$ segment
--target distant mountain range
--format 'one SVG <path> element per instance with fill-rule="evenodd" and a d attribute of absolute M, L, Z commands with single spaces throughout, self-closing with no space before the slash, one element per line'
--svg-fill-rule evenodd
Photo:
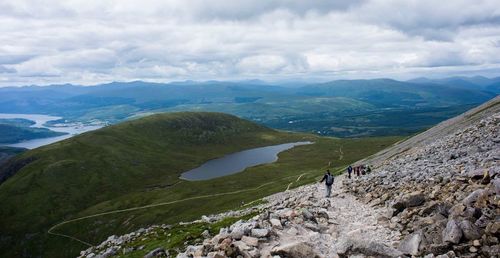
<path fill-rule="evenodd" d="M 257 80 L 230 82 L 213 81 L 201 82 L 190 81 L 166 83 L 155 83 L 139 81 L 129 82 L 116 82 L 91 86 L 80 86 L 68 84 L 43 86 L 11 87 L 0 88 L 0 113 L 38 113 L 62 116 L 65 120 L 87 122 L 96 119 L 113 123 L 158 112 L 181 111 L 215 111 L 233 114 L 274 128 L 317 133 L 324 135 L 351 137 L 383 135 L 405 135 L 417 132 L 484 102 L 500 93 L 500 78 L 470 77 L 454 77 L 437 80 L 421 78 L 408 81 L 400 81 L 389 79 L 355 80 L 340 80 L 324 83 L 270 84 Z"/>
<path fill-rule="evenodd" d="M 473 89 L 489 91 L 495 93 L 500 94 L 500 77 L 490 78 L 480 76 L 468 77 L 458 76 L 456 77 L 451 77 L 439 79 L 431 79 L 423 77 L 413 79 L 408 81 L 409 82 L 423 84 L 436 84 L 445 85 L 453 87 L 458 87 L 468 89 Z"/>

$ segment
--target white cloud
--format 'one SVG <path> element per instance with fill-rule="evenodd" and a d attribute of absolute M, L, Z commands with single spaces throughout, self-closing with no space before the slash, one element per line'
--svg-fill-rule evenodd
<path fill-rule="evenodd" d="M 430 74 L 448 75 L 472 72 L 477 74 L 498 75 L 495 69 L 500 65 L 500 7 L 497 0 L 468 1 L 464 0 L 443 0 L 438 2 L 427 0 L 306 1 L 278 0 L 255 1 L 245 0 L 144 0 L 140 1 L 128 0 L 89 1 L 75 0 L 62 1 L 50 0 L 19 0 L 0 3 L 0 86 L 48 83 L 71 83 L 89 84 L 117 80 L 151 80 L 155 81 L 262 78 L 266 79 L 315 78 L 326 79 L 387 76 L 406 77 Z"/>

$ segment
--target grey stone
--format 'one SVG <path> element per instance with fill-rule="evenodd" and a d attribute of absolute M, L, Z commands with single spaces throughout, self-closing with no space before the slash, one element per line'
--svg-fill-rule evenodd
<path fill-rule="evenodd" d="M 473 240 L 478 239 L 481 237 L 481 233 L 479 228 L 468 220 L 462 220 L 459 225 L 463 233 L 463 236 L 468 240 Z"/>
<path fill-rule="evenodd" d="M 287 244 L 275 247 L 271 252 L 272 255 L 278 255 L 281 257 L 305 258 L 320 258 L 319 254 L 315 252 L 311 245 L 309 243 L 303 242 L 293 242 L 291 243 L 287 243 Z"/>
<path fill-rule="evenodd" d="M 274 228 L 282 229 L 283 228 L 280 220 L 278 219 L 270 219 L 269 221 Z"/>
<path fill-rule="evenodd" d="M 243 236 L 241 240 L 243 242 L 249 246 L 257 247 L 258 245 L 258 239 L 254 237 Z"/>
<path fill-rule="evenodd" d="M 443 237 L 443 241 L 446 242 L 457 244 L 459 243 L 463 233 L 458 224 L 456 220 L 452 219 L 450 220 L 449 220 L 446 227 L 443 231 L 442 235 Z"/>
<path fill-rule="evenodd" d="M 255 223 L 243 222 L 239 221 L 231 226 L 231 231 L 230 236 L 235 239 L 238 240 L 242 238 L 244 236 L 242 235 L 246 235 L 250 234 L 251 230 L 255 227 Z"/>
<path fill-rule="evenodd" d="M 399 244 L 398 249 L 399 250 L 405 254 L 416 255 L 418 254 L 420 244 L 422 240 L 422 235 L 423 237 L 422 231 L 418 231 L 414 233 L 409 235 Z"/>
<path fill-rule="evenodd" d="M 201 235 L 202 235 L 203 238 L 209 238 L 210 236 L 210 234 L 208 230 L 204 230 Z"/>
<path fill-rule="evenodd" d="M 405 254 L 398 250 L 378 242 L 363 238 L 364 237 L 353 237 L 343 238 L 337 242 L 336 246 L 337 252 L 340 257 L 349 257 L 357 254 L 361 254 L 370 256 L 381 257 L 401 257 Z"/>
<path fill-rule="evenodd" d="M 424 203 L 425 201 L 425 196 L 421 193 L 415 193 L 408 195 L 405 199 L 405 206 L 406 208 L 418 206 Z"/>
<path fill-rule="evenodd" d="M 406 195 L 404 196 L 400 199 L 394 202 L 391 207 L 397 211 L 396 213 L 398 213 L 402 211 L 406 208 L 418 206 L 424 203 L 425 201 L 425 196 L 421 193 L 411 193 L 413 194 Z"/>
<path fill-rule="evenodd" d="M 472 206 L 483 193 L 486 190 L 482 189 L 477 189 L 466 197 L 462 202 L 467 206 Z"/>
<path fill-rule="evenodd" d="M 252 229 L 251 232 L 251 236 L 258 238 L 261 238 L 269 236 L 269 230 L 267 229 Z"/>

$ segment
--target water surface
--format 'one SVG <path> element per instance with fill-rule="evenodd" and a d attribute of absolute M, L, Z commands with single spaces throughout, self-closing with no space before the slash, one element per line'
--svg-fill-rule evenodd
<path fill-rule="evenodd" d="M 52 121 L 61 119 L 61 117 L 47 115 L 35 114 L 8 114 L 0 113 L 0 119 L 7 119 L 20 118 L 30 120 L 36 122 L 30 127 L 42 128 L 46 128 L 53 131 L 60 132 L 64 132 L 68 134 L 58 136 L 34 139 L 12 144 L 6 144 L 3 146 L 18 147 L 32 149 L 66 139 L 78 134 L 89 131 L 101 128 L 103 125 L 85 125 L 80 123 L 76 123 L 66 124 L 63 123 L 57 126 L 49 126 L 45 125 L 48 121 Z"/>
<path fill-rule="evenodd" d="M 245 150 L 224 156 L 220 158 L 211 160 L 196 168 L 186 172 L 182 173 L 180 178 L 190 181 L 206 180 L 219 177 L 233 174 L 241 172 L 247 168 L 263 164 L 273 163 L 278 160 L 278 153 L 288 150 L 296 146 L 312 144 L 312 142 L 307 141 L 305 142 L 299 142 L 282 144 L 257 148 Z"/>

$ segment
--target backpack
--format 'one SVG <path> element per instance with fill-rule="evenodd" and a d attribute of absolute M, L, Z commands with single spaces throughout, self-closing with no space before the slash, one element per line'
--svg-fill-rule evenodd
<path fill-rule="evenodd" d="M 330 185 L 333 184 L 334 180 L 334 177 L 331 175 L 327 175 L 326 178 L 326 184 Z"/>

